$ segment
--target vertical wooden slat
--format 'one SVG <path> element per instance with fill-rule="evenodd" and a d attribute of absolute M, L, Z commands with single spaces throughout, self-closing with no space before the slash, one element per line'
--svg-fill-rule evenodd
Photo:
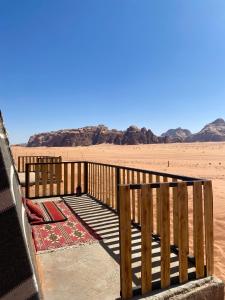
<path fill-rule="evenodd" d="M 120 186 L 119 205 L 119 212 L 120 244 L 120 271 L 121 289 L 121 293 L 122 299 L 128 299 L 132 297 L 132 280 L 131 257 L 131 231 L 130 208 L 130 193 L 129 186 Z"/>
<path fill-rule="evenodd" d="M 72 161 L 71 166 L 71 179 L 70 177 L 71 181 L 70 179 L 71 194 L 74 194 L 75 192 L 75 188 L 74 175 L 74 171 L 75 171 L 74 167 L 74 163 Z"/>
<path fill-rule="evenodd" d="M 202 192 L 202 183 L 200 182 L 194 182 L 193 191 L 193 197 L 194 223 L 194 248 L 195 252 L 196 270 L 196 279 L 204 277 L 204 251 L 203 230 L 203 213 Z"/>
<path fill-rule="evenodd" d="M 78 185 L 81 189 L 81 164 L 79 161 L 78 166 Z"/>
<path fill-rule="evenodd" d="M 40 195 L 39 194 L 39 180 L 40 182 L 39 175 L 40 170 L 39 172 L 40 165 L 35 165 L 35 196 L 37 199 Z"/>
<path fill-rule="evenodd" d="M 204 201 L 205 229 L 205 242 L 206 260 L 206 264 L 207 276 L 209 276 L 213 275 L 214 271 L 214 257 L 213 244 L 214 240 L 213 233 L 213 198 L 212 183 L 211 181 L 208 181 L 204 182 Z"/>
<path fill-rule="evenodd" d="M 43 196 L 47 196 L 47 184 L 48 178 L 47 169 L 47 165 L 45 162 L 42 166 L 42 178 L 43 192 Z"/>
<path fill-rule="evenodd" d="M 62 171 L 61 167 L 61 163 L 57 163 L 56 167 L 56 171 L 57 185 L 57 195 L 60 195 L 61 193 L 61 180 L 62 176 L 61 169 Z"/>
<path fill-rule="evenodd" d="M 111 167 L 111 207 L 114 208 L 114 169 L 115 168 Z"/>
<path fill-rule="evenodd" d="M 84 181 L 83 179 L 84 185 L 84 189 L 83 191 L 86 195 L 88 191 L 88 164 L 89 163 L 85 162 L 83 164 L 83 175 Z"/>
<path fill-rule="evenodd" d="M 24 163 L 25 159 L 23 155 L 22 160 L 22 172 L 25 172 L 25 161 Z"/>
<path fill-rule="evenodd" d="M 136 208 L 135 210 L 135 190 L 133 189 L 131 193 L 132 201 L 132 219 L 135 223 L 136 220 L 135 215 Z M 135 174 L 133 170 L 132 169 L 131 180 L 132 184 L 136 183 L 135 182 Z"/>
<path fill-rule="evenodd" d="M 53 179 L 54 181 L 53 174 L 53 166 L 52 162 L 49 166 L 49 170 L 50 174 L 49 173 L 50 187 L 50 196 L 53 196 Z"/>
<path fill-rule="evenodd" d="M 160 197 L 160 189 L 157 188 L 156 191 L 156 223 L 157 221 L 156 227 L 156 231 L 159 236 L 160 234 L 160 230 L 161 228 L 160 223 L 161 217 L 160 200 L 161 202 Z M 160 176 L 156 175 L 156 182 L 159 183 L 160 181 Z"/>
<path fill-rule="evenodd" d="M 64 194 L 68 194 L 68 164 L 66 163 L 64 163 Z"/>
<path fill-rule="evenodd" d="M 126 182 L 126 171 L 124 168 L 122 171 L 122 184 L 125 184 Z"/>
<path fill-rule="evenodd" d="M 94 187 L 93 174 L 93 165 L 91 162 L 91 194 L 93 197 L 94 193 L 93 194 Z"/>
<path fill-rule="evenodd" d="M 137 193 L 137 222 L 140 223 L 141 217 L 141 207 L 140 203 L 141 199 L 140 198 L 140 191 L 138 188 Z M 140 172 L 137 172 L 137 184 L 140 184 Z"/>
<path fill-rule="evenodd" d="M 146 173 L 143 173 L 143 184 L 147 183 L 146 182 Z"/>
<path fill-rule="evenodd" d="M 152 256 L 151 235 L 152 231 L 152 221 L 151 217 L 152 205 L 152 189 L 148 186 L 143 186 L 141 189 L 141 284 L 142 294 L 143 294 L 151 290 L 152 282 L 152 264 L 151 260 Z"/>
<path fill-rule="evenodd" d="M 25 192 L 26 198 L 29 198 L 30 196 L 30 165 L 26 165 L 25 168 L 26 166 L 25 173 Z"/>
<path fill-rule="evenodd" d="M 177 187 L 174 187 L 173 190 L 173 242 L 175 246 L 178 246 L 178 229 L 179 223 L 178 210 L 178 206 L 177 191 Z M 173 182 L 177 182 L 177 179 L 173 178 Z"/>
<path fill-rule="evenodd" d="M 169 196 L 169 186 L 165 184 L 161 184 L 160 187 L 160 193 L 161 223 L 161 275 L 161 288 L 165 288 L 169 287 L 170 283 L 170 217 Z"/>
<path fill-rule="evenodd" d="M 179 279 L 180 283 L 184 283 L 187 282 L 188 278 L 188 269 L 187 250 L 187 240 L 188 234 L 187 236 L 188 228 L 188 221 L 187 217 L 188 209 L 187 211 L 188 205 L 187 186 L 185 182 L 179 182 L 177 187 L 175 187 L 178 206 L 178 223 L 177 227 L 178 233 L 179 255 Z"/>

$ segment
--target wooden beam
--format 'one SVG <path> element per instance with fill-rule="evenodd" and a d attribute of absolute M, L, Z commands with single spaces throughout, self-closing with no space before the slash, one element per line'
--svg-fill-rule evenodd
<path fill-rule="evenodd" d="M 204 184 L 204 204 L 205 224 L 205 244 L 206 258 L 206 262 L 207 276 L 209 276 L 213 275 L 214 271 L 214 253 L 213 244 L 214 240 L 213 231 L 213 199 L 212 182 L 207 180 Z"/>
<path fill-rule="evenodd" d="M 131 257 L 131 230 L 130 207 L 130 193 L 129 186 L 120 186 L 119 207 L 119 217 L 120 239 L 120 271 L 121 289 L 121 293 L 122 299 L 130 299 L 132 296 L 132 280 Z"/>
<path fill-rule="evenodd" d="M 152 217 L 151 213 L 152 209 L 152 189 L 148 186 L 143 186 L 141 190 L 141 246 L 141 284 L 142 294 L 144 294 L 150 291 L 152 286 L 152 242 L 151 238 L 152 230 Z"/>

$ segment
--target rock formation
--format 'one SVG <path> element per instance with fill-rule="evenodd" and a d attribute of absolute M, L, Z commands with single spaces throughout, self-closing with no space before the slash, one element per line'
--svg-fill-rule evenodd
<path fill-rule="evenodd" d="M 163 137 L 168 137 L 168 140 L 171 142 L 183 142 L 187 137 L 191 136 L 192 133 L 187 129 L 183 129 L 180 127 L 179 127 L 175 129 L 170 129 L 161 135 Z"/>
<path fill-rule="evenodd" d="M 57 147 L 58 146 L 86 146 L 99 144 L 104 143 L 118 144 L 124 145 L 160 143 L 167 142 L 167 137 L 158 137 L 154 135 L 152 131 L 145 128 L 140 129 L 135 126 L 130 126 L 126 131 L 121 131 L 114 129 L 109 129 L 103 125 L 99 125 L 97 126 L 89 126 L 81 128 L 75 129 L 62 130 L 51 132 L 42 133 L 31 136 L 29 140 L 27 145 L 28 147 L 45 146 Z"/>
<path fill-rule="evenodd" d="M 206 125 L 201 131 L 186 138 L 185 142 L 195 142 L 199 141 L 199 142 L 218 141 L 225 141 L 225 122 L 222 118 L 218 118 L 220 119 L 217 119 L 213 122 Z"/>
<path fill-rule="evenodd" d="M 225 141 L 225 121 L 220 118 L 211 123 L 206 125 L 200 132 L 193 134 L 188 130 L 180 127 L 175 129 L 171 129 L 164 133 L 159 137 L 154 134 L 150 129 L 142 128 L 141 129 L 133 125 L 129 127 L 124 131 L 114 129 L 110 129 L 104 125 L 92 126 L 88 126 L 76 129 L 68 129 L 43 133 L 41 133 L 31 136 L 27 144 L 28 147 L 47 146 L 55 147 L 64 146 L 86 146 L 106 143 L 122 145 L 150 144 L 155 143 L 182 142 L 193 142 L 200 141 L 198 142 L 217 141 Z"/>

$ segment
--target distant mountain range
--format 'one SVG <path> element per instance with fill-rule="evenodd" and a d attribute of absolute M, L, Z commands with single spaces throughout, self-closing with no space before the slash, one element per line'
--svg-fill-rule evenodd
<path fill-rule="evenodd" d="M 194 142 L 225 141 L 225 121 L 220 118 L 206 125 L 200 132 L 193 134 L 187 129 L 183 129 L 180 127 L 175 129 L 171 129 L 164 133 L 160 136 L 156 136 L 150 129 L 142 128 L 141 129 L 135 126 L 130 126 L 124 131 L 114 129 L 110 129 L 104 125 L 91 126 L 75 129 L 67 129 L 55 131 L 36 134 L 30 137 L 27 146 L 30 147 L 47 146 L 51 147 L 68 146 L 86 146 L 107 143 L 121 145 L 151 144 L 156 143 Z"/>

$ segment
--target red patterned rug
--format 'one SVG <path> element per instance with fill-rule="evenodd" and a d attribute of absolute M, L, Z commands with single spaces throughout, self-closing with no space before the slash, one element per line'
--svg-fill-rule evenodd
<path fill-rule="evenodd" d="M 32 232 L 35 246 L 37 252 L 43 251 L 47 251 L 56 249 L 61 248 L 66 248 L 69 246 L 82 244 L 86 243 L 90 243 L 102 239 L 98 234 L 94 232 L 89 228 L 84 226 L 79 220 L 71 211 L 66 204 L 62 201 L 63 202 L 57 202 L 57 205 L 65 216 L 67 217 L 67 221 L 61 222 L 48 224 L 34 225 L 32 227 Z"/>

